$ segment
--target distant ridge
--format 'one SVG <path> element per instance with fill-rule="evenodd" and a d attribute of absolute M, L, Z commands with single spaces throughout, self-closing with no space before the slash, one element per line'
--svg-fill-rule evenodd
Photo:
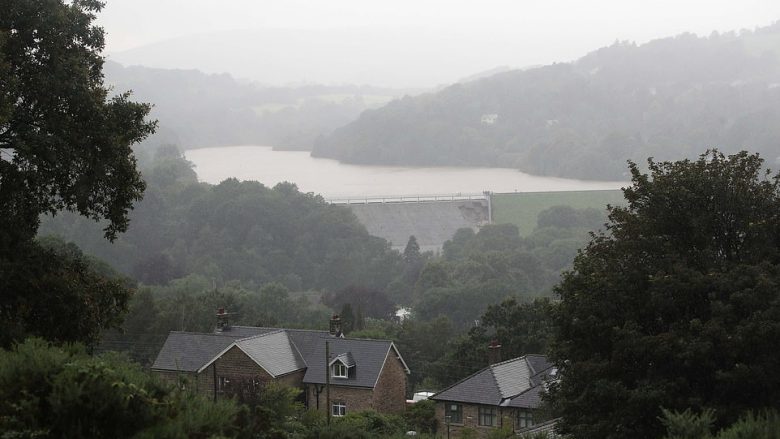
<path fill-rule="evenodd" d="M 704 39 L 688 33 L 639 45 L 622 42 L 595 51 L 574 62 L 500 73 L 480 80 L 452 85 L 438 92 L 393 101 L 383 108 L 364 112 L 359 119 L 318 140 L 312 154 L 360 164 L 512 166 L 530 174 L 589 179 L 626 179 L 626 159 L 642 163 L 651 156 L 661 160 L 694 157 L 712 146 L 729 153 L 744 149 L 759 152 L 774 166 L 780 165 L 780 54 L 780 23 L 751 32 L 714 34 Z"/>

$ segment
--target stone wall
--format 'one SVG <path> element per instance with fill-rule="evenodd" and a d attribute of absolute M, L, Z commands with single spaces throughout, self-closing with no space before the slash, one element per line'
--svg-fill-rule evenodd
<path fill-rule="evenodd" d="M 461 403 L 463 416 L 462 423 L 451 423 L 449 427 L 450 436 L 454 438 L 459 437 L 463 429 L 468 428 L 475 431 L 480 438 L 487 436 L 490 431 L 501 426 L 507 424 L 512 425 L 513 419 L 513 409 L 496 407 L 497 419 L 496 427 L 484 426 L 479 426 L 479 405 Z M 447 427 L 445 417 L 445 404 L 453 404 L 450 402 L 436 401 L 435 413 L 438 431 L 446 435 L 447 431 Z"/>
<path fill-rule="evenodd" d="M 331 384 L 330 389 L 330 397 L 331 403 L 338 401 L 345 402 L 347 413 L 357 411 L 376 409 L 373 405 L 373 390 L 369 388 L 349 387 L 335 385 Z M 307 400 L 309 409 L 317 410 L 327 414 L 326 393 L 325 385 L 319 385 L 309 384 L 307 387 Z M 317 389 L 322 389 L 318 396 Z"/>
<path fill-rule="evenodd" d="M 387 357 L 373 394 L 373 406 L 376 411 L 386 413 L 400 414 L 405 410 L 406 400 L 407 375 L 402 363 L 394 349 L 391 349 Z"/>

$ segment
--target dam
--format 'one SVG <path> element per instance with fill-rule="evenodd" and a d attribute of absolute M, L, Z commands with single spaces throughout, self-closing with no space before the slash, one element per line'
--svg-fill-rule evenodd
<path fill-rule="evenodd" d="M 554 206 L 569 206 L 577 209 L 592 208 L 603 210 L 608 205 L 619 206 L 625 203 L 621 190 L 582 190 L 577 191 L 494 193 L 435 195 L 354 198 L 350 199 L 332 199 L 328 202 L 350 208 L 370 234 L 387 239 L 394 249 L 403 251 L 410 236 L 415 236 L 422 251 L 440 251 L 443 245 L 459 228 L 470 228 L 475 231 L 486 224 L 515 223 L 521 236 L 530 235 L 536 227 L 538 213 Z"/>
<path fill-rule="evenodd" d="M 470 228 L 476 232 L 480 226 L 491 223 L 490 198 L 488 194 L 444 195 L 391 197 L 376 197 L 357 199 L 329 200 L 333 204 L 338 204 L 350 208 L 371 235 L 381 237 L 389 241 L 394 249 L 403 251 L 410 236 L 415 236 L 421 251 L 441 252 L 443 243 L 451 238 L 458 229 Z"/>

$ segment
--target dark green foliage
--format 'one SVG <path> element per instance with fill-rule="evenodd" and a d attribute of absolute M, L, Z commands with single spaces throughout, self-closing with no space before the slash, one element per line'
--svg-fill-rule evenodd
<path fill-rule="evenodd" d="M 663 417 L 659 419 L 666 428 L 667 434 L 663 439 L 776 439 L 780 438 L 780 417 L 776 410 L 764 411 L 757 414 L 749 412 L 738 420 L 714 436 L 710 431 L 715 418 L 714 413 L 710 410 L 705 410 L 699 414 L 693 413 L 689 408 L 682 412 L 663 411 Z"/>
<path fill-rule="evenodd" d="M 435 401 L 431 400 L 422 400 L 408 406 L 403 416 L 408 426 L 419 433 L 424 433 L 435 434 L 437 429 L 437 420 L 435 416 Z"/>
<path fill-rule="evenodd" d="M 701 149 L 715 145 L 729 145 L 731 153 L 746 145 L 773 161 L 778 155 L 780 104 L 780 88 L 774 87 L 780 70 L 779 30 L 776 26 L 753 32 L 716 34 L 704 39 L 691 34 L 657 40 L 638 46 L 624 41 L 599 49 L 572 63 L 559 63 L 542 67 L 505 72 L 477 81 L 455 84 L 438 92 L 395 100 L 381 109 L 363 112 L 358 119 L 316 142 L 313 154 L 355 163 L 424 165 L 469 165 L 514 167 L 533 174 L 598 179 L 626 180 L 625 159 L 639 160 L 651 156 L 664 160 L 695 156 Z M 483 115 L 498 114 L 494 124 L 482 123 Z"/>
<path fill-rule="evenodd" d="M 722 431 L 716 437 L 716 439 L 780 439 L 780 416 L 774 408 L 773 410 L 762 412 L 758 414 L 750 412 L 745 416 L 741 417 L 738 421 Z"/>
<path fill-rule="evenodd" d="M 105 260 L 122 272 L 151 283 L 163 283 L 191 274 L 206 276 L 221 286 L 234 279 L 250 286 L 278 282 L 294 290 L 318 288 L 334 291 L 350 285 L 363 285 L 369 288 L 381 290 L 400 274 L 402 262 L 399 253 L 391 251 L 386 241 L 370 236 L 348 209 L 326 204 L 321 197 L 300 193 L 294 185 L 285 182 L 270 189 L 257 182 L 240 182 L 231 178 L 215 186 L 197 183 L 190 164 L 176 151 L 162 151 L 142 173 L 149 176 L 147 194 L 144 200 L 136 204 L 131 217 L 134 226 L 112 245 L 94 238 L 94 227 L 78 217 L 64 215 L 46 221 L 41 229 L 48 233 L 55 233 L 75 242 L 87 252 Z"/>
<path fill-rule="evenodd" d="M 409 389 L 415 389 L 426 377 L 442 381 L 442 375 L 450 376 L 457 375 L 462 372 L 457 366 L 451 367 L 445 356 L 449 349 L 448 342 L 453 336 L 454 329 L 451 320 L 443 315 L 429 321 L 414 319 L 404 320 L 394 339 L 398 347 L 411 371 L 408 381 Z"/>
<path fill-rule="evenodd" d="M 352 332 L 355 328 L 355 315 L 353 311 L 350 303 L 345 303 L 342 307 L 340 312 L 341 324 L 342 332 L 346 335 Z"/>
<path fill-rule="evenodd" d="M 0 292 L 0 347 L 29 335 L 38 335 L 59 341 L 81 341 L 93 345 L 101 330 L 117 325 L 130 294 L 124 281 L 102 276 L 109 270 L 84 257 L 76 248 L 61 245 L 46 248 L 33 241 L 41 214 L 68 210 L 95 220 L 103 220 L 103 235 L 111 241 L 128 227 L 128 213 L 145 188 L 130 147 L 153 132 L 155 123 L 144 120 L 150 109 L 149 105 L 131 102 L 127 93 L 110 98 L 102 77 L 104 30 L 91 24 L 104 4 L 94 0 L 73 1 L 45 0 L 36 2 L 2 1 L 0 18 Z"/>
<path fill-rule="evenodd" d="M 103 335 L 99 348 L 126 351 L 134 360 L 146 365 L 152 363 L 170 330 L 183 331 L 212 332 L 216 326 L 215 310 L 224 306 L 232 315 L 230 323 L 234 325 L 326 329 L 332 311 L 324 306 L 312 303 L 312 295 L 316 300 L 317 294 L 292 294 L 281 284 L 269 284 L 261 288 L 246 288 L 233 281 L 215 291 L 209 280 L 199 276 L 190 276 L 172 281 L 168 286 L 143 287 L 131 300 L 128 313 L 120 331 L 111 331 Z"/>
<path fill-rule="evenodd" d="M 762 159 L 744 152 L 728 157 L 713 151 L 695 161 L 649 162 L 650 175 L 642 174 L 636 165 L 630 164 L 633 185 L 625 190 L 628 206 L 611 209 L 608 232 L 596 235 L 557 289 L 562 301 L 554 314 L 556 334 L 551 357 L 559 366 L 562 378 L 552 391 L 552 400 L 562 417 L 561 429 L 582 438 L 661 437 L 661 425 L 655 421 L 662 406 L 671 410 L 714 408 L 718 427 L 731 423 L 745 410 L 774 406 L 780 398 L 780 357 L 776 356 L 780 331 L 780 181 L 764 173 Z"/>
<path fill-rule="evenodd" d="M 585 243 L 586 228 L 551 228 L 537 229 L 532 236 L 524 238 L 519 235 L 517 227 L 511 224 L 483 226 L 478 233 L 465 229 L 458 231 L 451 241 L 445 242 L 442 258 L 430 261 L 424 266 L 416 285 L 415 313 L 421 318 L 430 319 L 440 315 L 448 315 L 458 327 L 470 327 L 489 304 L 496 303 L 510 297 L 526 299 L 549 294 L 561 269 L 567 266 L 579 247 Z M 585 211 L 575 210 L 576 215 Z"/>
<path fill-rule="evenodd" d="M 101 331 L 118 326 L 131 294 L 127 280 L 118 276 L 109 267 L 83 255 L 75 245 L 66 245 L 60 241 L 48 239 L 40 243 L 33 241 L 17 245 L 12 259 L 0 258 L 0 325 L 0 347 L 9 347 L 13 342 L 34 335 L 61 342 L 79 341 L 92 346 L 98 341 Z"/>
<path fill-rule="evenodd" d="M 378 319 L 386 319 L 391 318 L 395 309 L 395 304 L 389 299 L 385 293 L 379 290 L 366 288 L 353 285 L 331 294 L 324 294 L 322 298 L 324 304 L 332 309 L 337 310 L 341 309 L 345 304 L 350 304 L 356 313 L 358 309 L 363 316 Z"/>
<path fill-rule="evenodd" d="M 39 215 L 67 209 L 94 219 L 106 219 L 105 236 L 111 240 L 128 227 L 128 210 L 142 195 L 144 184 L 136 168 L 130 145 L 143 139 L 154 131 L 154 123 L 143 121 L 150 109 L 149 105 L 131 102 L 127 93 L 110 98 L 102 77 L 104 30 L 91 24 L 102 7 L 100 1 L 86 0 L 66 3 L 59 0 L 36 1 L 4 1 L 0 7 L 0 83 L 0 215 L 0 250 L 32 238 L 37 228 Z"/>
<path fill-rule="evenodd" d="M 664 409 L 662 411 L 661 423 L 666 428 L 667 434 L 664 439 L 707 439 L 711 438 L 711 430 L 715 420 L 714 411 L 710 410 L 705 410 L 698 414 L 693 412 L 688 408 L 682 412 L 674 412 Z"/>
<path fill-rule="evenodd" d="M 242 437 L 257 439 L 284 439 L 292 437 L 305 431 L 306 427 L 302 421 L 303 415 L 306 410 L 305 406 L 299 401 L 300 389 L 286 386 L 273 382 L 262 388 L 258 393 L 242 396 L 237 400 L 246 406 L 240 414 L 238 422 L 242 433 Z"/>
<path fill-rule="evenodd" d="M 451 359 L 470 368 L 471 373 L 488 366 L 488 345 L 492 340 L 496 340 L 502 345 L 501 352 L 501 359 L 505 360 L 518 357 L 527 354 L 545 354 L 552 334 L 552 311 L 554 306 L 547 298 L 536 299 L 530 303 L 520 303 L 513 297 L 498 304 L 490 305 L 480 319 L 480 325 L 469 330 L 468 336 L 460 339 L 455 342 Z"/>
<path fill-rule="evenodd" d="M 56 347 L 37 339 L 31 339 L 8 351 L 0 351 L 0 429 L 5 437 L 76 438 L 174 438 L 228 436 L 233 437 L 237 433 L 234 424 L 239 408 L 230 401 L 214 403 L 206 399 L 175 390 L 159 383 L 139 367 L 114 354 L 95 357 L 86 355 L 83 348 L 76 345 Z"/>

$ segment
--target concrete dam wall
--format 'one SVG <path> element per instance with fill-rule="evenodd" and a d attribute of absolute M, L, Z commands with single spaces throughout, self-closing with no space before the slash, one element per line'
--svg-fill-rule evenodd
<path fill-rule="evenodd" d="M 489 222 L 490 218 L 487 198 L 448 201 L 412 201 L 357 204 L 346 204 L 371 234 L 388 240 L 394 248 L 403 251 L 411 235 L 415 236 L 422 251 L 440 251 L 444 242 L 450 239 L 459 228 L 470 228 L 476 231 L 481 226 Z"/>

